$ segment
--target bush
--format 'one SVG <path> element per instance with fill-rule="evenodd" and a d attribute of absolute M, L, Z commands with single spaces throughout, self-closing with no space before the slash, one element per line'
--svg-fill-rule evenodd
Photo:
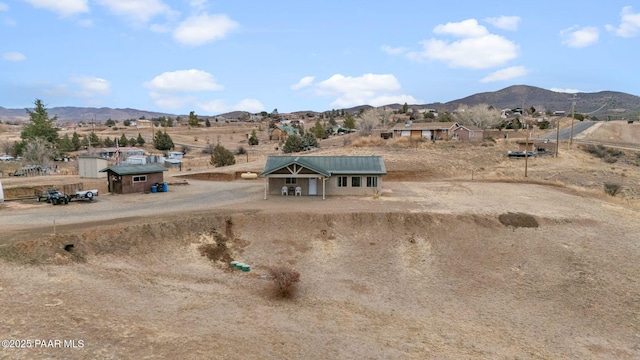
<path fill-rule="evenodd" d="M 287 267 L 281 266 L 269 268 L 269 272 L 275 286 L 276 294 L 283 298 L 289 298 L 293 296 L 296 290 L 296 286 L 299 281 L 300 275 L 298 272 Z"/>
<path fill-rule="evenodd" d="M 236 151 L 236 155 L 243 155 L 247 153 L 246 149 L 243 146 L 239 146 Z"/>
<path fill-rule="evenodd" d="M 611 196 L 615 196 L 619 191 L 620 189 L 620 185 L 613 183 L 605 183 L 604 186 L 604 192 Z"/>
<path fill-rule="evenodd" d="M 236 162 L 234 155 L 228 150 L 219 144 L 218 143 L 213 150 L 211 157 L 210 163 L 216 167 L 228 166 L 229 165 L 234 165 Z"/>
<path fill-rule="evenodd" d="M 298 152 L 302 151 L 304 146 L 303 143 L 302 137 L 298 136 L 300 135 L 295 135 L 288 136 L 283 147 L 283 151 L 286 153 Z"/>

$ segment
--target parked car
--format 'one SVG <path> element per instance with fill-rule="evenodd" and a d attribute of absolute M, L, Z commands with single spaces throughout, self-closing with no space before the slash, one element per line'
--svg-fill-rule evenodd
<path fill-rule="evenodd" d="M 9 155 L 5 154 L 0 156 L 0 161 L 13 161 L 14 159 L 15 158 Z"/>
<path fill-rule="evenodd" d="M 519 152 L 512 151 L 508 151 L 508 157 L 524 157 L 529 156 L 527 157 L 532 157 L 536 156 L 536 153 L 532 151 L 527 152 L 525 151 L 517 151 Z"/>
<path fill-rule="evenodd" d="M 38 202 L 45 201 L 48 203 L 52 203 L 53 205 L 62 204 L 62 203 L 66 204 L 70 201 L 70 197 L 61 193 L 61 192 L 56 189 L 51 188 L 46 190 L 40 194 L 38 194 L 36 199 Z"/>

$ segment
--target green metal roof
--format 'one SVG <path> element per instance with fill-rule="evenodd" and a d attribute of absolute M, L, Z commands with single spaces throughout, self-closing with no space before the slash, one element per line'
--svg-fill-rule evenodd
<path fill-rule="evenodd" d="M 118 175 L 132 175 L 154 173 L 168 171 L 168 169 L 161 165 L 155 164 L 149 165 L 137 165 L 115 166 L 111 166 L 101 170 L 98 172 L 106 172 L 110 170 Z"/>
<path fill-rule="evenodd" d="M 264 171 L 259 176 L 265 176 L 293 164 L 298 164 L 328 178 L 334 174 L 361 174 L 382 175 L 386 174 L 386 170 L 383 160 L 381 156 L 268 156 Z"/>

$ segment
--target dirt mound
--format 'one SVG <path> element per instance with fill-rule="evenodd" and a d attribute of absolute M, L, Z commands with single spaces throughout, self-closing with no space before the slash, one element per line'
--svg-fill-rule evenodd
<path fill-rule="evenodd" d="M 524 227 L 537 228 L 539 225 L 536 219 L 531 215 L 523 213 L 519 213 L 507 212 L 509 213 L 499 215 L 498 219 L 503 225 L 507 226 L 511 226 L 515 228 Z"/>

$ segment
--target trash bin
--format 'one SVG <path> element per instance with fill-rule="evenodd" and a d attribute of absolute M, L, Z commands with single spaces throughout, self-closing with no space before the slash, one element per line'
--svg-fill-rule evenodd
<path fill-rule="evenodd" d="M 151 192 L 153 193 L 157 193 L 157 186 L 153 185 L 151 187 Z"/>
<path fill-rule="evenodd" d="M 168 192 L 168 183 L 166 182 L 164 183 L 163 184 L 163 190 L 161 191 L 165 192 Z"/>

